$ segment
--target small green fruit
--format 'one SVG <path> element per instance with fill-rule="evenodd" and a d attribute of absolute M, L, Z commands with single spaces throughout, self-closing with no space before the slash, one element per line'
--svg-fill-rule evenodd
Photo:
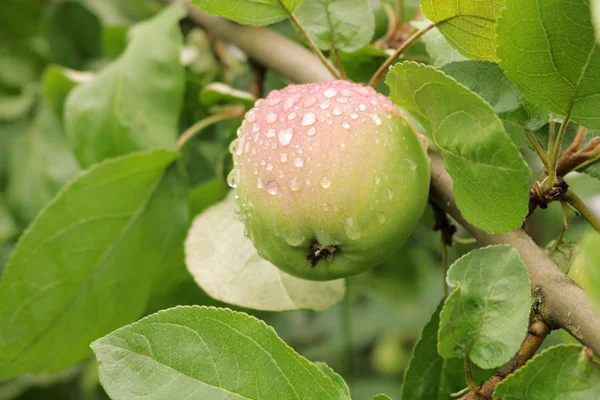
<path fill-rule="evenodd" d="M 301 278 L 316 280 L 329 280 L 360 273 L 382 262 L 398 249 L 414 229 L 425 208 L 429 185 L 429 169 L 427 155 L 416 134 L 389 99 L 368 87 L 344 81 L 331 81 L 299 85 L 291 85 L 280 91 L 272 91 L 266 99 L 257 101 L 254 108 L 247 113 L 232 147 L 234 168 L 229 177 L 230 186 L 236 187 L 239 212 L 250 238 L 261 256 L 286 272 Z"/>

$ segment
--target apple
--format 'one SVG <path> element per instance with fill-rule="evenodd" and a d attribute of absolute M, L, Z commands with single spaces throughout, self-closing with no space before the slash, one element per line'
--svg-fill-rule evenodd
<path fill-rule="evenodd" d="M 342 80 L 288 86 L 281 91 L 273 91 L 247 112 L 232 147 L 234 168 L 227 178 L 236 191 L 237 211 L 260 256 L 291 275 L 312 280 L 330 280 L 359 273 L 381 263 L 398 249 L 415 228 L 426 206 L 429 187 L 429 166 L 427 154 L 420 140 L 399 109 L 388 98 L 369 87 Z"/>

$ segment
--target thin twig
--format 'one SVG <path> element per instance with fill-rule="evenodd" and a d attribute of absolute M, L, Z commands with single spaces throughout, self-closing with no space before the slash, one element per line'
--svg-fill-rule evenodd
<path fill-rule="evenodd" d="M 197 122 L 183 132 L 178 138 L 175 147 L 180 150 L 187 142 L 191 138 L 199 132 L 211 125 L 224 120 L 237 118 L 242 116 L 244 112 L 243 106 L 235 106 L 221 113 L 215 114 L 205 118 Z"/>
<path fill-rule="evenodd" d="M 369 86 L 375 88 L 379 82 L 381 78 L 389 68 L 400 56 L 405 51 L 417 40 L 423 35 L 434 27 L 435 27 L 435 24 L 431 23 L 426 26 L 422 28 L 417 31 L 411 36 L 395 51 L 393 55 L 389 57 L 386 61 L 375 73 L 369 82 Z"/>
<path fill-rule="evenodd" d="M 314 54 L 318 57 L 321 62 L 328 70 L 335 79 L 341 79 L 341 75 L 336 69 L 328 60 L 309 35 L 303 26 L 293 13 L 289 12 L 289 16 L 290 20 L 299 32 L 306 42 Z M 284 4 L 280 0 L 280 4 L 285 8 Z"/>
<path fill-rule="evenodd" d="M 580 198 L 576 194 L 569 190 L 564 196 L 566 201 L 578 211 L 590 224 L 596 231 L 600 232 L 600 221 Z"/>
<path fill-rule="evenodd" d="M 518 351 L 510 362 L 476 390 L 477 392 L 473 391 L 463 397 L 459 400 L 474 400 L 491 399 L 494 391 L 498 383 L 524 365 L 528 360 L 532 358 L 550 332 L 550 327 L 542 321 L 539 316 L 535 316 L 533 322 L 530 327 L 527 334 Z"/>
<path fill-rule="evenodd" d="M 565 116 L 560 126 L 556 139 L 553 144 L 552 151 L 548 153 L 551 154 L 551 168 L 549 174 L 552 180 L 556 180 L 556 174 L 558 161 L 561 151 L 562 144 L 564 137 L 569 121 L 570 114 L 570 110 Z"/>

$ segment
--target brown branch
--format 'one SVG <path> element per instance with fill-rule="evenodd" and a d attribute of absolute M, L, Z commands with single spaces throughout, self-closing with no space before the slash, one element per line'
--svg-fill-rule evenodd
<path fill-rule="evenodd" d="M 464 396 L 460 400 L 491 400 L 496 385 L 509 375 L 524 365 L 528 360 L 532 358 L 550 332 L 550 327 L 546 324 L 538 317 L 536 316 L 527 334 L 518 351 L 513 358 L 505 367 L 500 370 L 481 386 L 478 390 L 479 393 L 472 392 Z"/>
<path fill-rule="evenodd" d="M 527 267 L 532 285 L 532 291 L 542 299 L 538 311 L 540 315 L 549 326 L 563 328 L 584 344 L 600 355 L 600 317 L 596 315 L 584 291 L 559 270 L 547 256 L 522 229 L 517 229 L 505 234 L 491 234 L 476 228 L 466 221 L 456 206 L 454 199 L 452 179 L 446 171 L 443 161 L 439 156 L 431 153 L 431 189 L 436 203 L 457 222 L 463 226 L 483 245 L 500 244 L 508 244 L 518 250 Z M 230 41 L 250 56 L 269 68 L 277 71 L 287 77 L 298 82 L 318 81 L 331 79 L 331 75 L 309 51 L 276 33 L 264 28 L 244 27 L 203 13 L 196 8 L 188 5 L 191 19 L 222 38 Z"/>

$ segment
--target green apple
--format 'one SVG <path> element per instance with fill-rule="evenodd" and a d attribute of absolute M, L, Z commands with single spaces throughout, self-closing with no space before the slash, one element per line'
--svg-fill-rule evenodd
<path fill-rule="evenodd" d="M 234 167 L 229 176 L 229 183 L 236 188 L 238 211 L 250 238 L 261 256 L 279 268 L 297 277 L 314 280 L 330 280 L 359 273 L 381 263 L 398 249 L 415 228 L 425 208 L 429 186 L 429 167 L 427 155 L 421 142 L 398 108 L 387 98 L 370 88 L 344 80 L 298 85 L 291 85 L 280 91 L 272 91 L 266 99 L 257 101 L 254 108 L 247 113 L 232 147 Z"/>

